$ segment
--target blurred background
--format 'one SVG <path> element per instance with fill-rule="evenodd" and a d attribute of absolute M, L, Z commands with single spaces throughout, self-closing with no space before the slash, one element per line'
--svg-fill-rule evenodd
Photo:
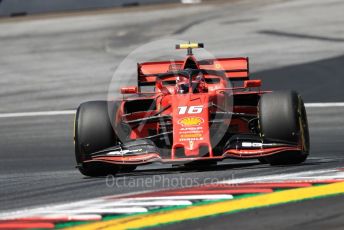
<path fill-rule="evenodd" d="M 343 3 L 339 0 L 319 1 L 304 0 L 300 1 L 260 0 L 203 1 L 199 4 L 183 4 L 179 1 L 161 1 L 155 0 L 131 1 L 127 0 L 117 1 L 65 0 L 61 1 L 47 0 L 2 0 L 0 4 L 0 13 L 3 17 L 0 21 L 0 47 L 1 101 L 0 112 L 73 109 L 82 101 L 103 98 L 106 94 L 108 85 L 117 66 L 132 51 L 144 44 L 159 39 L 177 39 L 204 42 L 207 50 L 216 56 L 250 56 L 252 77 L 261 77 L 264 81 L 263 85 L 267 88 L 296 88 L 308 102 L 327 101 L 342 101 L 344 96 L 341 89 L 343 81 L 339 63 L 343 62 L 342 54 L 344 45 L 343 36 Z M 105 8 L 125 5 L 130 7 Z M 171 44 L 171 55 L 176 52 Z M 28 16 L 12 17 L 24 14 Z"/>
<path fill-rule="evenodd" d="M 69 109 L 76 108 L 81 101 L 103 98 L 106 94 L 108 85 L 117 66 L 129 53 L 144 44 L 159 39 L 177 39 L 204 42 L 207 50 L 216 56 L 250 56 L 251 71 L 254 77 L 262 77 L 265 88 L 293 88 L 299 91 L 307 102 L 328 101 L 342 101 L 344 96 L 341 89 L 343 81 L 341 67 L 344 44 L 344 30 L 343 3 L 339 0 L 322 1 L 318 0 L 287 1 L 277 0 L 256 0 L 204 1 L 200 4 L 183 4 L 178 1 L 165 2 L 159 5 L 156 1 L 136 1 L 140 6 L 110 8 L 99 10 L 107 6 L 132 4 L 132 1 L 106 1 L 76 0 L 62 1 L 44 0 L 3 0 L 0 4 L 0 15 L 4 15 L 6 10 L 13 14 L 23 11 L 30 15 L 20 17 L 3 17 L 0 21 L 0 53 L 1 95 L 0 112 L 8 112 Z M 101 4 L 92 11 L 61 12 L 63 5 L 69 11 L 77 9 L 89 9 L 94 2 Z M 176 52 L 172 43 L 170 55 Z M 70 7 L 73 2 L 78 8 Z M 29 11 L 32 7 L 38 11 Z M 50 14 L 46 11 L 57 11 Z"/>

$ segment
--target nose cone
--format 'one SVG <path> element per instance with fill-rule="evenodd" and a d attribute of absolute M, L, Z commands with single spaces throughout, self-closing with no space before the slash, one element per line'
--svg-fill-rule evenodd
<path fill-rule="evenodd" d="M 209 97 L 207 94 L 177 94 L 173 96 L 172 102 L 173 112 L 173 136 L 172 159 L 182 157 L 201 157 L 207 153 L 211 154 L 211 149 L 209 133 L 209 111 L 208 107 Z"/>

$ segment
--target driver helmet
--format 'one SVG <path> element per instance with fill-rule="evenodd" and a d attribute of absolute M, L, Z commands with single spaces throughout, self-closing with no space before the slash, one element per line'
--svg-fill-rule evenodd
<path fill-rule="evenodd" d="M 189 84 L 187 80 L 186 79 L 182 79 L 179 77 L 177 77 L 176 82 L 176 92 L 179 94 L 185 94 L 189 92 Z"/>
<path fill-rule="evenodd" d="M 192 84 L 193 92 L 195 93 L 199 93 L 206 92 L 206 83 L 204 78 L 201 74 L 197 76 L 193 82 L 192 80 Z"/>

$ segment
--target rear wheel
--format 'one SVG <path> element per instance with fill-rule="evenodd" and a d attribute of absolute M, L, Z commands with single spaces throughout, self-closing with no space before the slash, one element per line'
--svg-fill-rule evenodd
<path fill-rule="evenodd" d="M 270 93 L 262 95 L 259 104 L 259 125 L 262 137 L 265 139 L 269 139 L 289 143 L 295 145 L 301 144 L 303 150 L 299 151 L 285 152 L 266 157 L 263 159 L 272 165 L 298 164 L 305 161 L 309 152 L 309 135 L 307 119 L 304 104 L 300 96 L 295 92 L 283 91 Z"/>
<path fill-rule="evenodd" d="M 118 166 L 115 165 L 97 162 L 84 163 L 84 161 L 90 159 L 90 154 L 98 151 L 118 144 L 118 139 L 115 133 L 112 125 L 117 106 L 116 103 L 104 101 L 91 101 L 82 104 L 78 107 L 75 119 L 75 132 L 74 136 L 75 144 L 75 155 L 79 170 L 83 175 L 90 176 L 103 176 L 109 174 L 115 174 L 118 170 Z"/>

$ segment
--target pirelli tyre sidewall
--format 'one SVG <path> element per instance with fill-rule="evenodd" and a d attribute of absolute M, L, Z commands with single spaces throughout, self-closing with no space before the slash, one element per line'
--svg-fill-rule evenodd
<path fill-rule="evenodd" d="M 74 136 L 75 146 L 75 155 L 79 170 L 83 174 L 87 176 L 100 176 L 108 174 L 112 174 L 118 172 L 117 167 L 109 164 L 99 163 L 84 163 L 84 161 L 90 159 L 90 154 L 103 149 L 113 146 L 117 144 L 117 138 L 112 125 L 116 108 L 115 103 L 109 103 L 106 101 L 90 101 L 82 104 L 78 107 L 75 119 L 75 132 Z"/>
<path fill-rule="evenodd" d="M 305 161 L 309 153 L 309 135 L 306 111 L 301 97 L 294 91 L 276 91 L 262 95 L 259 103 L 258 110 L 260 135 L 265 139 L 279 140 L 283 142 L 286 142 L 297 145 L 301 143 L 302 147 L 301 151 L 284 152 L 282 153 L 273 155 L 269 157 L 265 157 L 264 160 L 273 165 L 284 164 L 297 164 Z"/>

